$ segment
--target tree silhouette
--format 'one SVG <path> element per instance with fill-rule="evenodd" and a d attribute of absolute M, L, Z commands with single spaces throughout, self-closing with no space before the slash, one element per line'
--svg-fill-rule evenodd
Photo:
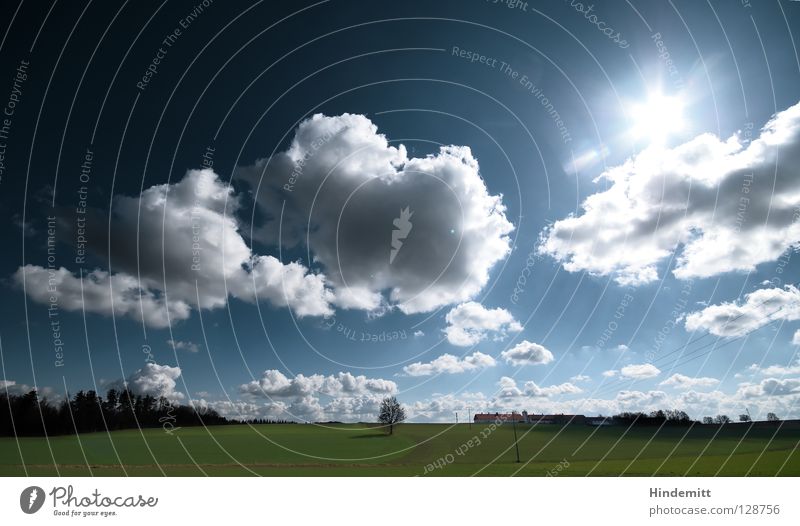
<path fill-rule="evenodd" d="M 405 420 L 406 416 L 405 411 L 395 397 L 391 396 L 383 399 L 381 403 L 378 421 L 389 428 L 389 434 L 393 434 L 393 426 Z"/>

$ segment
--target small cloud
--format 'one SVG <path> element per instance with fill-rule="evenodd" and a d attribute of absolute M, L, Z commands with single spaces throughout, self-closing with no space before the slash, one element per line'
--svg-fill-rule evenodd
<path fill-rule="evenodd" d="M 12 217 L 12 221 L 15 226 L 21 229 L 25 237 L 33 237 L 37 232 L 34 228 L 29 221 L 24 222 L 19 214 L 14 214 Z"/>
<path fill-rule="evenodd" d="M 545 398 L 558 395 L 580 394 L 583 390 L 569 382 L 560 384 L 542 387 L 532 381 L 525 382 L 522 389 L 517 386 L 516 381 L 512 378 L 503 376 L 498 383 L 500 390 L 498 394 L 499 398 L 514 398 L 518 397 Z"/>
<path fill-rule="evenodd" d="M 666 380 L 662 381 L 659 385 L 664 386 L 670 386 L 676 389 L 688 389 L 700 387 L 710 387 L 718 384 L 720 380 L 709 377 L 691 377 L 677 373 L 675 373 Z"/>
<path fill-rule="evenodd" d="M 165 342 L 172 347 L 177 350 L 184 350 L 193 353 L 198 353 L 200 349 L 199 345 L 189 341 L 178 341 L 170 339 Z"/>
<path fill-rule="evenodd" d="M 475 352 L 473 354 L 460 358 L 451 354 L 445 354 L 427 363 L 417 362 L 404 367 L 405 374 L 412 376 L 428 376 L 442 373 L 449 374 L 456 374 L 495 366 L 496 362 L 494 358 L 481 352 Z"/>
<path fill-rule="evenodd" d="M 502 358 L 509 364 L 518 365 L 541 365 L 551 363 L 554 359 L 553 354 L 543 346 L 539 344 L 524 340 L 511 349 L 501 353 Z"/>
<path fill-rule="evenodd" d="M 761 367 L 756 364 L 752 364 L 747 370 L 755 374 L 756 373 L 765 376 L 776 376 L 783 377 L 783 376 L 800 374 L 800 358 L 796 362 L 784 365 L 775 364 L 765 367 Z"/>
<path fill-rule="evenodd" d="M 623 367 L 620 371 L 621 377 L 629 379 L 638 379 L 636 380 L 652 378 L 659 375 L 661 371 L 658 368 L 651 364 L 635 364 Z"/>
<path fill-rule="evenodd" d="M 579 374 L 570 378 L 573 382 L 586 382 L 591 381 L 591 377 L 590 377 L 586 375 Z"/>
<path fill-rule="evenodd" d="M 421 330 L 418 330 L 414 332 L 413 335 L 415 338 L 419 338 L 423 336 L 424 336 L 425 333 Z"/>

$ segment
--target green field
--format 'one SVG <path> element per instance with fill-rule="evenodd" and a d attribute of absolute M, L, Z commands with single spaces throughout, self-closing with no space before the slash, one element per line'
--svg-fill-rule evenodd
<path fill-rule="evenodd" d="M 225 426 L 181 429 L 171 435 L 160 429 L 134 430 L 43 438 L 0 438 L 0 476 L 89 476 L 161 476 L 231 476 L 254 475 L 279 476 L 461 476 L 478 475 L 573 476 L 649 476 L 713 475 L 800 476 L 800 426 L 785 426 L 781 429 L 735 425 L 686 428 L 644 428 L 569 426 L 517 426 L 521 463 L 516 463 L 512 427 L 508 423 L 492 431 L 481 425 L 450 425 L 402 424 L 390 436 L 368 425 L 344 424 L 325 426 L 297 424 L 293 425 Z"/>

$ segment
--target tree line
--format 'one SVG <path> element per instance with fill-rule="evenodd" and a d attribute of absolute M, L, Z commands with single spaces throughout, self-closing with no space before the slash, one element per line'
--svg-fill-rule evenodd
<path fill-rule="evenodd" d="M 33 436 L 58 435 L 139 428 L 156 428 L 174 429 L 182 427 L 235 424 L 243 423 L 260 424 L 285 422 L 262 419 L 237 420 L 225 418 L 213 409 L 176 404 L 163 397 L 135 395 L 128 389 L 109 389 L 104 398 L 93 390 L 79 391 L 73 396 L 57 403 L 53 403 L 33 390 L 24 394 L 0 393 L 0 436 Z"/>
<path fill-rule="evenodd" d="M 714 417 L 706 416 L 700 421 L 695 421 L 689 417 L 689 415 L 683 411 L 677 410 L 657 410 L 649 413 L 639 412 L 623 412 L 612 417 L 613 420 L 619 423 L 629 425 L 640 425 L 644 426 L 651 425 L 691 425 L 696 423 L 709 424 L 727 424 L 734 421 L 727 415 L 718 415 Z M 769 412 L 766 418 L 767 421 L 776 422 L 780 420 L 775 413 Z M 749 414 L 743 414 L 739 416 L 739 422 L 751 422 L 752 420 Z"/>

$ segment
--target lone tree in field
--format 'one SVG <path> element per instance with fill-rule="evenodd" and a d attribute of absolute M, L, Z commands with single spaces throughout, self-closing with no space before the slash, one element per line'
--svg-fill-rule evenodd
<path fill-rule="evenodd" d="M 391 396 L 382 400 L 378 420 L 382 424 L 389 427 L 389 434 L 392 434 L 394 425 L 403 421 L 406 417 L 405 411 L 395 397 Z"/>

